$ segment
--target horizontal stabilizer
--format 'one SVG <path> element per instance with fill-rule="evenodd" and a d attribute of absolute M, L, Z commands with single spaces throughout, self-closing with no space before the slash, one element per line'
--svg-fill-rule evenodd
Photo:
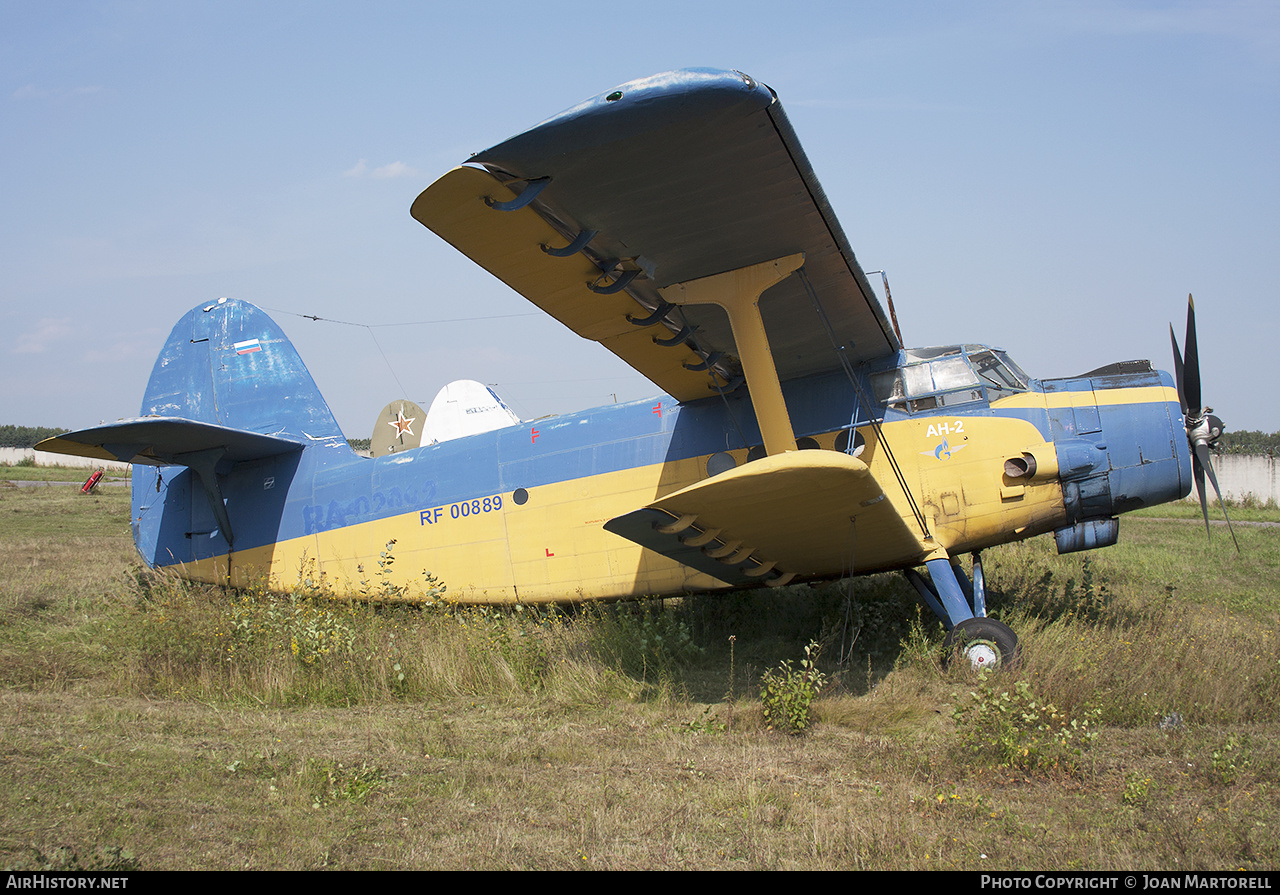
<path fill-rule="evenodd" d="M 735 585 L 784 584 L 796 575 L 808 577 L 836 576 L 895 565 L 927 551 L 862 461 L 841 452 L 810 450 L 789 452 L 757 460 L 702 481 L 606 523 L 604 528 L 679 562 Z"/>
<path fill-rule="evenodd" d="M 265 458 L 302 450 L 304 445 L 296 441 L 218 425 L 171 417 L 145 417 L 127 420 L 65 434 L 44 440 L 35 446 L 37 450 L 85 457 L 100 460 L 112 460 L 148 465 L 189 465 L 183 457 L 221 448 L 220 458 L 232 462 Z"/>

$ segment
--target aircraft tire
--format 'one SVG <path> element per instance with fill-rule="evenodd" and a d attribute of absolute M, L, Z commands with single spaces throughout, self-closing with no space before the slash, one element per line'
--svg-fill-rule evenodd
<path fill-rule="evenodd" d="M 1009 670 L 1016 667 L 1020 659 L 1020 648 L 1017 636 L 1007 625 L 993 619 L 974 617 L 958 623 L 948 634 L 944 642 L 948 661 L 966 662 L 977 671 L 984 668 Z"/>

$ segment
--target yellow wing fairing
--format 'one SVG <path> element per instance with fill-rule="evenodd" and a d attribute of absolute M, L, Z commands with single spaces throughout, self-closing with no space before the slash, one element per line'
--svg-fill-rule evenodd
<path fill-rule="evenodd" d="M 829 577 L 895 566 L 921 558 L 931 549 L 909 528 L 900 511 L 861 460 L 837 451 L 796 451 L 763 458 L 696 483 L 606 523 L 605 529 L 721 580 L 736 585 L 782 584 L 794 577 Z"/>

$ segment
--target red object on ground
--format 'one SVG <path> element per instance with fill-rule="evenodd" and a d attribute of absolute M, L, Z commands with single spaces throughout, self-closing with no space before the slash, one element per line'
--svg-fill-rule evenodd
<path fill-rule="evenodd" d="M 90 477 L 83 485 L 81 491 L 82 494 L 90 494 L 99 482 L 103 475 L 103 470 L 97 470 Z"/>

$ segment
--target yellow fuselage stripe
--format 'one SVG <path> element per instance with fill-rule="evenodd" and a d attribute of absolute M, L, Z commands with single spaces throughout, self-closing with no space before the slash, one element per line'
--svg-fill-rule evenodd
<path fill-rule="evenodd" d="M 726 584 L 604 530 L 604 523 L 706 478 L 707 455 L 542 485 L 530 490 L 528 503 L 518 507 L 510 493 L 500 494 L 501 510 L 460 513 L 458 504 L 424 509 L 234 553 L 231 582 L 240 586 L 264 578 L 283 588 L 310 574 L 321 573 L 336 592 L 354 594 L 378 588 L 378 557 L 393 540 L 394 571 L 389 577 L 413 594 L 428 571 L 447 584 L 450 599 L 475 603 L 551 602 L 710 590 Z M 941 549 L 952 555 L 1053 530 L 1066 522 L 1060 483 L 1055 479 L 1041 482 L 1014 481 L 1003 475 L 1004 460 L 1047 443 L 1034 424 L 1020 418 L 934 414 L 886 423 L 881 426 L 930 524 L 931 541 L 921 540 L 921 556 Z M 1176 391 L 1164 386 L 1089 392 L 1026 393 L 999 400 L 999 409 L 1031 409 L 1177 401 Z M 862 458 L 908 526 L 919 527 L 870 426 L 860 430 L 868 441 Z M 214 582 L 227 581 L 227 556 L 223 555 L 186 565 L 184 575 Z M 844 567 L 860 571 L 878 568 L 875 556 L 845 558 Z M 833 449 L 836 432 L 817 437 L 821 448 Z M 746 450 L 729 451 L 739 465 L 746 462 Z"/>

